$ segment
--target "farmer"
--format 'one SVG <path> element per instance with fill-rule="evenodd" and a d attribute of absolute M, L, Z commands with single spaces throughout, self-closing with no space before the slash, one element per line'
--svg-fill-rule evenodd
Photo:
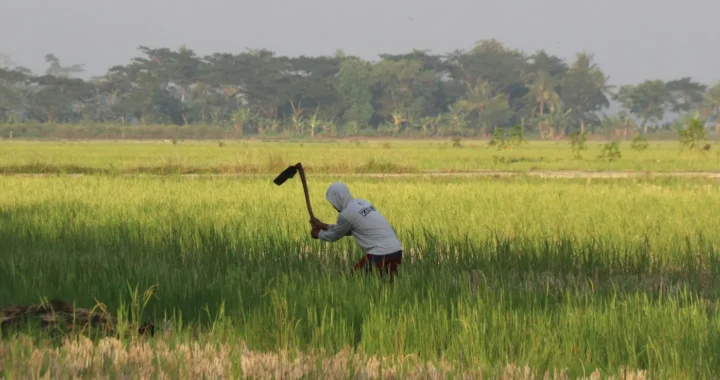
<path fill-rule="evenodd" d="M 324 223 L 315 218 L 310 221 L 312 228 L 311 237 L 324 241 L 334 242 L 345 236 L 353 236 L 360 247 L 367 255 L 354 266 L 353 271 L 362 270 L 371 271 L 373 265 L 381 272 L 389 271 L 392 278 L 397 273 L 397 269 L 402 260 L 402 246 L 397 237 L 394 230 L 386 219 L 372 204 L 365 200 L 352 198 L 348 187 L 343 183 L 337 182 L 330 185 L 326 193 L 326 198 L 329 202 L 339 213 L 336 224 L 330 225 Z"/>

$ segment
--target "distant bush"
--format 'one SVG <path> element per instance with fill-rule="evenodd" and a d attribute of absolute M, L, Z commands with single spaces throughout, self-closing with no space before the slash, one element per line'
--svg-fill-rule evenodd
<path fill-rule="evenodd" d="M 616 140 L 611 142 L 603 145 L 600 155 L 597 157 L 600 159 L 610 161 L 614 161 L 620 159 L 622 155 L 619 148 L 619 144 Z"/>
<path fill-rule="evenodd" d="M 686 150 L 691 151 L 698 149 L 702 143 L 702 140 L 705 139 L 705 130 L 704 126 L 702 122 L 696 118 L 693 118 L 688 125 L 678 131 L 678 135 L 680 142 L 681 148 Z"/>
<path fill-rule="evenodd" d="M 643 151 L 649 148 L 649 144 L 647 140 L 644 136 L 637 134 L 633 137 L 633 139 L 630 146 L 632 150 Z"/>
<path fill-rule="evenodd" d="M 573 155 L 577 160 L 582 158 L 581 152 L 587 150 L 587 146 L 586 143 L 587 139 L 587 135 L 585 131 L 581 132 L 579 131 L 575 131 L 568 136 L 571 138 L 571 148 Z"/>

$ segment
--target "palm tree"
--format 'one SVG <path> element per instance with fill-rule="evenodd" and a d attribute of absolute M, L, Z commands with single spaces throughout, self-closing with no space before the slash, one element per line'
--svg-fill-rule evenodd
<path fill-rule="evenodd" d="M 468 86 L 468 93 L 466 97 L 458 102 L 458 105 L 464 110 L 470 112 L 476 111 L 479 119 L 492 97 L 491 88 L 488 81 L 483 81 L 472 88 Z"/>
<path fill-rule="evenodd" d="M 552 113 L 560 100 L 559 96 L 555 90 L 555 84 L 553 78 L 549 75 L 547 71 L 542 70 L 537 73 L 536 78 L 532 85 L 530 87 L 530 92 L 526 95 L 538 105 L 533 111 L 532 116 L 535 116 L 538 109 L 541 117 L 544 115 L 546 105 Z"/>
<path fill-rule="evenodd" d="M 609 106 L 608 95 L 612 87 L 607 84 L 609 77 L 603 73 L 600 69 L 593 61 L 593 55 L 584 52 L 576 54 L 576 59 L 562 80 L 563 96 L 563 100 L 567 103 L 568 107 L 574 109 L 576 119 L 579 119 L 581 132 L 585 131 L 585 117 L 587 112 L 598 111 L 602 108 Z"/>
<path fill-rule="evenodd" d="M 317 106 L 313 115 L 306 123 L 308 127 L 310 130 L 310 136 L 313 138 L 320 122 L 319 117 L 318 119 L 319 105 L 318 108 Z"/>
<path fill-rule="evenodd" d="M 391 115 L 392 119 L 392 129 L 395 136 L 399 135 L 404 124 L 407 120 L 407 113 L 399 110 L 394 110 Z"/>
<path fill-rule="evenodd" d="M 437 126 L 440 124 L 442 116 L 438 115 L 434 117 L 428 116 L 423 117 L 419 121 L 423 136 L 428 136 L 428 130 L 433 131 L 431 132 L 436 133 Z"/>
<path fill-rule="evenodd" d="M 543 119 L 544 119 L 545 125 L 549 127 L 551 138 L 560 139 L 564 137 L 567 133 L 567 129 L 571 122 L 571 118 L 570 116 L 573 110 L 569 109 L 565 110 L 563 104 L 560 103 L 554 111 L 553 113 L 545 115 Z"/>
<path fill-rule="evenodd" d="M 456 104 L 449 107 L 449 113 L 446 114 L 445 130 L 453 134 L 458 135 L 462 135 L 466 128 L 468 124 L 464 110 L 460 106 Z"/>

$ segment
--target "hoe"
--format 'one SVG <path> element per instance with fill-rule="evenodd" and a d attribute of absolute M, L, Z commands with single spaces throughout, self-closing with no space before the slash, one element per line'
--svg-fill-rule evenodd
<path fill-rule="evenodd" d="M 306 180 L 304 170 L 301 163 L 297 163 L 297 164 L 290 166 L 278 175 L 273 181 L 276 185 L 280 186 L 289 179 L 293 178 L 295 174 L 299 172 L 304 191 L 305 198 L 308 211 L 312 220 L 314 216 L 310 202 L 309 198 L 309 194 Z"/>

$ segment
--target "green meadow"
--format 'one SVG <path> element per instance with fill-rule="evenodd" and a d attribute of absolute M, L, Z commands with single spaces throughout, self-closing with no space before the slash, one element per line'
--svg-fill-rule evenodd
<path fill-rule="evenodd" d="M 422 140 L 418 141 L 398 140 L 367 140 L 289 141 L 267 142 L 251 140 L 199 141 L 152 141 L 121 141 L 7 142 L 0 145 L 0 173 L 5 174 L 197 174 L 235 174 L 272 173 L 290 163 L 302 162 L 309 173 L 345 174 L 350 173 L 391 173 L 509 171 L 517 172 L 554 170 L 683 172 L 720 171 L 720 148 L 713 142 L 707 143 L 708 151 L 700 148 L 690 151 L 683 149 L 677 141 L 649 141 L 645 149 L 634 147 L 632 141 L 618 141 L 617 155 L 609 154 L 615 150 L 604 149 L 609 142 L 588 141 L 584 150 L 578 150 L 576 156 L 569 141 L 534 141 L 519 145 L 497 146 L 483 140 Z"/>
<path fill-rule="evenodd" d="M 469 139 L 454 147 L 453 141 L 207 142 L 4 142 L 0 153 L 0 307 L 59 299 L 85 309 L 100 305 L 126 325 L 116 337 L 76 333 L 61 338 L 32 327 L 4 331 L 0 346 L 0 377 L 185 378 L 463 378 L 607 378 L 715 378 L 720 376 L 720 233 L 720 187 L 717 180 L 702 178 L 548 179 L 525 176 L 521 172 L 550 170 L 665 172 L 719 171 L 720 163 L 714 147 L 704 152 L 681 152 L 676 142 L 651 142 L 647 150 L 631 150 L 629 142 L 620 142 L 621 157 L 600 159 L 603 143 L 593 142 L 576 159 L 568 142 L 534 142 L 505 150 Z M 283 168 L 300 161 L 307 167 L 312 206 L 320 220 L 333 223 L 337 214 L 323 197 L 328 184 L 345 180 L 354 196 L 370 200 L 392 222 L 404 246 L 404 260 L 396 280 L 350 274 L 350 268 L 362 256 L 351 237 L 332 244 L 312 240 L 299 177 L 278 188 L 271 180 Z M 504 178 L 473 176 L 420 176 L 425 172 L 468 172 L 472 171 L 514 171 L 521 175 Z M 154 336 L 137 336 L 126 326 L 148 320 L 159 327 Z M 407 173 L 402 177 L 362 177 L 358 173 Z M 206 173 L 226 176 L 180 176 Z"/>

